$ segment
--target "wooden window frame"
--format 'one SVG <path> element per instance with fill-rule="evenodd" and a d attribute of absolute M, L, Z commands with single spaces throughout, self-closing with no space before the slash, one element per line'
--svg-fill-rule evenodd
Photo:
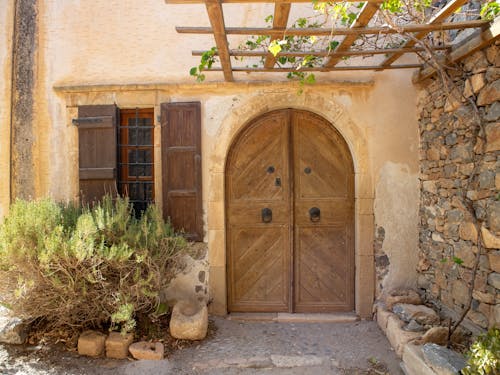
<path fill-rule="evenodd" d="M 118 182 L 118 190 L 121 195 L 129 196 L 129 185 L 135 183 L 146 183 L 150 182 L 152 187 L 151 196 L 151 200 L 138 200 L 130 197 L 131 203 L 140 202 L 151 204 L 155 202 L 155 175 L 154 167 L 155 163 L 154 152 L 154 108 L 128 108 L 124 109 L 119 109 L 120 117 L 118 131 Z M 151 126 L 145 127 L 151 129 L 151 143 L 147 145 L 131 145 L 129 142 L 129 119 L 134 119 L 137 118 L 151 118 Z M 129 155 L 129 150 L 150 150 L 151 154 L 151 176 L 143 176 L 129 175 L 130 166 Z"/>

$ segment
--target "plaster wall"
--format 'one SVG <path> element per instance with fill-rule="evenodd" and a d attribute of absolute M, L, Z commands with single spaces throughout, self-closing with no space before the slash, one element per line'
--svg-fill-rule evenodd
<path fill-rule="evenodd" d="M 11 93 L 12 55 L 12 40 L 14 13 L 14 0 L 0 0 L 0 98 L 0 193 L 0 219 L 6 214 L 9 206 L 10 198 L 10 149 Z"/>
<path fill-rule="evenodd" d="M 383 244 L 390 259 L 391 283 L 408 285 L 414 283 L 414 273 L 397 271 L 412 269 L 417 246 L 417 219 L 398 205 L 399 198 L 405 196 L 405 204 L 410 213 L 418 210 L 417 188 L 418 138 L 414 89 L 411 83 L 411 71 L 362 72 L 320 74 L 316 85 L 306 88 L 301 96 L 297 94 L 298 86 L 279 75 L 238 75 L 235 83 L 222 83 L 222 74 L 209 75 L 208 83 L 196 84 L 188 74 L 189 68 L 198 61 L 190 56 L 191 49 L 204 49 L 214 44 L 210 37 L 181 36 L 175 33 L 174 25 L 209 25 L 204 6 L 166 6 L 162 0 L 86 1 L 43 0 L 38 2 L 39 20 L 36 96 L 35 190 L 38 196 L 49 195 L 59 200 L 76 199 L 78 192 L 78 147 L 77 132 L 71 121 L 77 114 L 77 105 L 116 103 L 120 108 L 155 107 L 155 186 L 158 203 L 161 207 L 160 103 L 172 101 L 200 101 L 202 105 L 203 204 L 205 229 L 210 267 L 210 282 L 214 313 L 225 313 L 225 251 L 224 172 L 225 158 L 235 136 L 249 120 L 270 110 L 291 107 L 309 110 L 325 117 L 343 134 L 352 152 L 356 176 L 356 311 L 363 316 L 370 316 L 374 292 L 375 277 L 373 243 L 375 225 L 382 226 L 392 239 Z M 228 25 L 259 25 L 258 21 L 272 12 L 272 7 L 240 5 L 227 12 Z"/>

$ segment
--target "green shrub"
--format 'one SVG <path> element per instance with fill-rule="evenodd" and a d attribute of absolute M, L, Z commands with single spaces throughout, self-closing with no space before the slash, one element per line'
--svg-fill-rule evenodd
<path fill-rule="evenodd" d="M 500 374 L 500 330 L 496 328 L 492 328 L 487 333 L 480 336 L 477 339 L 471 346 L 467 355 L 468 360 L 467 365 L 461 372 L 466 375 L 480 374 L 478 375 L 495 374 Z"/>
<path fill-rule="evenodd" d="M 47 331 L 66 329 L 79 329 L 110 324 L 113 329 L 133 330 L 136 315 L 153 313 L 160 308 L 159 292 L 168 285 L 173 274 L 176 256 L 187 247 L 186 241 L 173 233 L 169 224 L 164 222 L 158 209 L 152 205 L 137 220 L 127 199 L 106 197 L 103 202 L 91 208 L 81 208 L 71 205 L 58 204 L 48 199 L 30 202 L 18 200 L 13 204 L 8 215 L 0 227 L 0 303 L 9 306 L 20 317 L 42 320 Z"/>

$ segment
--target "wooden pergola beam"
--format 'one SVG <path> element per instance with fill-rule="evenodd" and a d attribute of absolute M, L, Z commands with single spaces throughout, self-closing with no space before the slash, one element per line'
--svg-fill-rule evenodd
<path fill-rule="evenodd" d="M 451 52 L 447 55 L 447 59 L 442 63 L 447 64 L 452 64 L 458 62 L 475 52 L 491 44 L 500 39 L 500 17 L 497 17 L 490 26 L 490 27 L 485 30 L 479 31 L 462 43 L 452 48 Z M 436 73 L 436 69 L 433 67 L 428 67 L 416 73 L 413 78 L 413 82 L 417 83 L 430 77 Z"/>
<path fill-rule="evenodd" d="M 430 25 L 441 24 L 445 20 L 469 0 L 453 0 L 448 3 L 436 14 L 431 18 L 427 24 Z M 416 45 L 418 40 L 422 39 L 429 34 L 425 31 L 422 31 L 413 36 L 415 39 L 408 40 L 404 45 L 404 47 L 412 47 Z M 388 58 L 380 64 L 381 68 L 385 68 L 403 55 L 397 53 L 388 57 Z"/>
<path fill-rule="evenodd" d="M 207 11 L 211 24 L 221 65 L 223 70 L 225 80 L 229 82 L 234 81 L 232 70 L 225 25 L 222 7 L 220 0 L 206 0 L 205 3 Z"/>
<path fill-rule="evenodd" d="M 367 26 L 370 21 L 374 15 L 379 9 L 380 5 L 376 3 L 369 3 L 369 2 L 364 5 L 355 21 L 351 26 L 351 28 L 358 28 Z M 358 37 L 358 35 L 347 35 L 343 40 L 337 47 L 334 52 L 341 52 L 349 50 L 354 43 Z M 341 60 L 341 56 L 333 56 L 333 54 L 325 64 L 326 67 L 330 67 L 334 66 Z"/>
<path fill-rule="evenodd" d="M 389 34 L 394 34 L 404 32 L 423 32 L 427 33 L 432 31 L 477 28 L 487 25 L 489 21 L 477 20 L 435 24 L 409 24 L 396 29 L 386 26 L 358 28 L 290 28 L 285 31 L 266 28 L 259 28 L 227 27 L 225 30 L 227 35 L 264 35 L 275 36 L 281 38 L 285 35 L 294 36 L 314 36 L 345 35 Z M 192 34 L 214 34 L 213 28 L 207 27 L 176 27 L 177 33 Z"/>
<path fill-rule="evenodd" d="M 273 22 L 273 29 L 280 30 L 285 30 L 287 26 L 290 10 L 292 5 L 288 3 L 276 3 L 275 6 Z M 264 63 L 264 68 L 272 68 L 276 62 L 276 58 L 270 53 L 268 53 Z M 277 39 L 277 36 L 271 37 L 271 42 Z"/>
<path fill-rule="evenodd" d="M 220 2 L 225 4 L 246 3 L 271 3 L 281 4 L 304 3 L 311 3 L 311 0 L 221 0 Z M 165 4 L 184 4 L 182 5 L 191 4 L 205 4 L 211 0 L 165 0 Z M 361 0 L 333 0 L 333 2 L 341 2 L 345 1 L 350 2 L 358 2 Z M 381 3 L 385 0 L 366 0 L 369 2 L 377 3 Z"/>
<path fill-rule="evenodd" d="M 330 50 L 302 52 L 281 52 L 277 54 L 277 57 L 283 56 L 286 57 L 304 57 L 308 56 L 327 57 L 338 57 L 340 58 L 346 56 L 365 56 L 396 53 L 417 53 L 426 51 L 426 48 L 418 48 L 395 48 L 381 49 L 359 50 L 351 50 L 340 52 L 330 52 Z M 269 52 L 261 50 L 262 51 L 254 50 L 230 50 L 229 51 L 230 56 L 239 57 L 262 57 L 267 56 Z M 208 51 L 202 50 L 192 50 L 192 56 L 201 56 Z M 434 50 L 448 50 L 452 48 L 449 46 L 437 46 L 431 49 Z"/>
<path fill-rule="evenodd" d="M 298 69 L 293 67 L 287 68 L 288 67 L 275 68 L 262 68 L 240 67 L 233 67 L 233 72 L 260 72 L 264 73 L 269 72 L 295 72 L 299 71 L 310 72 L 321 72 L 344 71 L 374 70 L 378 70 L 378 65 L 371 66 L 337 66 L 328 68 L 319 66 L 320 67 L 304 68 Z M 423 64 L 403 64 L 399 65 L 392 65 L 386 68 L 388 69 L 411 69 L 422 68 Z M 217 67 L 211 68 L 205 71 L 221 71 L 224 69 Z"/>

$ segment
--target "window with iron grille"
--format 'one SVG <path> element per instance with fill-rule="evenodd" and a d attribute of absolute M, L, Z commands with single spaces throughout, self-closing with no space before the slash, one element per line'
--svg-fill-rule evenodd
<path fill-rule="evenodd" d="M 120 114 L 118 164 L 119 168 L 119 178 L 118 185 L 119 193 L 129 197 L 130 201 L 133 205 L 136 214 L 139 214 L 146 209 L 147 205 L 154 202 L 154 108 L 140 109 L 136 109 L 121 109 Z"/>

